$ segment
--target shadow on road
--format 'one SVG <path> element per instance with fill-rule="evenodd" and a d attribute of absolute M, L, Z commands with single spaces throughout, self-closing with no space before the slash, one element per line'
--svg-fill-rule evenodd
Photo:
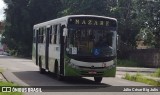
<path fill-rule="evenodd" d="M 48 90 L 50 89 L 53 90 L 53 89 L 49 88 L 52 86 L 52 88 L 57 88 L 55 89 L 59 91 L 61 89 L 62 90 L 71 90 L 75 89 L 73 90 L 79 89 L 77 90 L 82 89 L 93 89 L 91 90 L 96 89 L 109 87 L 112 86 L 107 84 L 101 83 L 97 83 L 92 80 L 86 79 L 87 78 L 73 77 L 74 78 L 68 77 L 64 79 L 66 80 L 61 81 L 57 80 L 55 76 L 53 74 L 49 73 L 45 74 L 41 74 L 37 71 L 25 71 L 21 72 L 12 72 L 14 75 L 25 83 L 31 86 L 45 86 L 50 87 L 46 89 Z M 58 89 L 59 87 L 60 89 Z"/>

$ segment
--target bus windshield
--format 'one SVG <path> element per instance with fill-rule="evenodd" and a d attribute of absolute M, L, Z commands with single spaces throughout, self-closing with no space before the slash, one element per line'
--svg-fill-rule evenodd
<path fill-rule="evenodd" d="M 66 50 L 67 54 L 68 54 L 76 56 L 87 57 L 87 56 L 94 57 L 108 57 L 113 56 L 113 45 L 112 47 L 113 37 L 114 36 L 113 34 L 114 32 L 110 30 L 104 30 L 98 29 L 92 28 L 94 29 L 90 28 L 86 29 L 87 28 L 69 28 L 68 30 L 67 45 Z"/>

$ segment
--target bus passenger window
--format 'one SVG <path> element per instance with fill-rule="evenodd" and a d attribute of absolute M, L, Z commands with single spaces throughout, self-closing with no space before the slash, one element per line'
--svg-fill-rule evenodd
<path fill-rule="evenodd" d="M 39 29 L 39 43 L 41 43 L 41 29 Z"/>
<path fill-rule="evenodd" d="M 54 40 L 54 44 L 56 44 L 57 32 L 57 26 L 56 24 L 54 31 L 55 29 Z"/>
<path fill-rule="evenodd" d="M 33 43 L 37 42 L 36 41 L 36 36 L 35 33 L 36 35 L 35 31 L 36 32 L 34 28 L 33 33 Z"/>
<path fill-rule="evenodd" d="M 37 40 L 35 41 L 39 43 L 39 30 L 36 30 L 37 36 Z"/>
<path fill-rule="evenodd" d="M 41 29 L 40 27 L 38 35 L 39 37 L 39 43 L 41 43 Z"/>
<path fill-rule="evenodd" d="M 51 45 L 52 37 L 52 27 L 50 27 L 49 36 L 49 42 Z"/>
<path fill-rule="evenodd" d="M 43 35 L 44 31 L 41 31 L 41 43 L 43 43 L 43 37 L 44 39 Z"/>
<path fill-rule="evenodd" d="M 57 28 L 57 40 L 56 44 L 60 44 L 60 29 L 61 25 L 58 25 Z"/>
<path fill-rule="evenodd" d="M 41 39 L 40 36 L 40 28 L 38 31 L 38 42 L 39 44 Z"/>
<path fill-rule="evenodd" d="M 46 28 L 43 28 L 43 35 L 42 33 L 43 36 L 42 43 L 45 43 L 46 41 Z"/>
<path fill-rule="evenodd" d="M 55 26 L 51 26 L 52 28 L 51 32 L 52 30 L 52 35 L 51 33 L 52 37 L 51 40 L 51 44 L 54 44 L 54 38 L 55 30 Z"/>

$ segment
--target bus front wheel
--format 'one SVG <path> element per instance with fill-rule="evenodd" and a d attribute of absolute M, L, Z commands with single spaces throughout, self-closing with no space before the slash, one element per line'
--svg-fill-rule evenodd
<path fill-rule="evenodd" d="M 101 83 L 102 79 L 102 77 L 94 77 L 95 82 L 97 83 Z"/>

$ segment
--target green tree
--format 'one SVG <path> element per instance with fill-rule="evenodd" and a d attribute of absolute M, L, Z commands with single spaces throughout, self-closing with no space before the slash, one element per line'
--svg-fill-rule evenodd
<path fill-rule="evenodd" d="M 7 9 L 5 9 L 6 16 L 6 20 L 5 33 L 4 31 L 3 36 L 5 36 L 5 40 L 4 40 L 7 44 L 10 50 L 12 50 L 16 51 L 16 54 L 23 55 L 24 53 L 28 56 L 27 52 L 30 51 L 31 45 L 29 42 L 29 41 L 31 38 L 31 34 L 30 25 L 28 24 L 30 20 L 30 17 L 27 6 L 28 4 L 28 0 L 4 0 L 4 1 L 7 5 Z"/>
<path fill-rule="evenodd" d="M 36 24 L 39 23 L 53 19 L 57 18 L 58 16 L 59 18 L 59 13 L 62 9 L 63 6 L 60 0 L 44 0 L 46 1 L 42 0 L 30 0 L 29 5 L 28 3 L 29 11 L 31 15 L 32 24 Z"/>
<path fill-rule="evenodd" d="M 62 0 L 63 6 L 64 4 L 64 9 L 61 13 L 63 14 L 61 15 L 74 15 L 79 14 L 94 15 L 98 15 L 111 16 L 111 11 L 110 13 L 111 7 L 116 5 L 116 1 L 118 0 L 97 0 L 99 1 L 95 0 Z"/>
<path fill-rule="evenodd" d="M 143 37 L 144 35 L 142 36 L 138 36 L 146 32 L 145 39 L 144 39 L 146 44 L 149 45 L 155 46 L 156 48 L 160 48 L 160 9 L 160 0 L 97 0 L 44 0 L 30 0 L 4 0 L 4 1 L 8 7 L 5 10 L 6 18 L 5 25 L 5 31 L 2 35 L 6 38 L 2 40 L 7 44 L 10 50 L 13 50 L 19 55 L 31 56 L 32 38 L 32 31 L 33 25 L 38 23 L 57 18 L 62 16 L 69 15 L 85 14 L 86 15 L 99 15 L 112 17 L 117 18 L 118 22 L 118 33 L 121 37 L 122 42 L 126 44 L 127 46 L 136 47 L 136 41 L 137 36 L 139 37 Z"/>
<path fill-rule="evenodd" d="M 159 43 L 160 37 L 160 33 L 159 35 L 160 29 L 159 31 L 160 23 L 160 9 L 159 11 L 160 7 L 160 0 L 137 0 L 136 3 L 137 7 L 136 5 L 137 16 L 138 14 L 139 25 L 141 25 L 141 30 L 143 30 L 147 31 L 147 39 L 146 37 L 145 41 L 147 44 L 155 47 L 158 48 L 160 47 L 160 41 Z M 150 40 L 152 41 L 149 41 Z"/>
<path fill-rule="evenodd" d="M 122 42 L 130 46 L 131 46 L 135 47 L 136 45 L 135 40 L 136 40 L 135 38 L 140 29 L 140 26 L 138 25 L 139 21 L 137 20 L 137 16 L 135 8 L 135 1 L 133 0 L 119 0 L 118 3 L 118 5 L 114 8 L 113 12 L 114 14 L 114 18 L 115 16 L 118 20 L 119 27 L 118 28 L 118 32 L 121 37 Z"/>
<path fill-rule="evenodd" d="M 6 43 L 11 51 L 14 51 L 14 54 L 21 56 L 31 56 L 32 44 L 32 37 L 33 31 L 32 33 L 33 27 L 33 25 L 40 22 L 56 18 L 58 13 L 60 10 L 62 5 L 59 5 L 62 3 L 58 0 L 48 0 L 44 2 L 44 0 L 4 0 L 7 6 L 6 10 L 5 8 L 6 19 L 5 24 L 6 22 L 5 31 L 3 34 L 4 37 L 3 42 Z"/>

